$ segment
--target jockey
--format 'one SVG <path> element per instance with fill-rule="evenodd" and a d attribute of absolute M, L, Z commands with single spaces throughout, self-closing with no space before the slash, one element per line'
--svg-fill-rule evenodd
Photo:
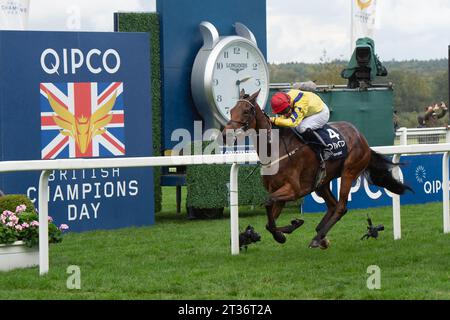
<path fill-rule="evenodd" d="M 320 147 L 321 167 L 324 168 L 324 162 L 329 159 L 332 153 L 329 147 L 315 130 L 322 128 L 329 120 L 330 115 L 328 107 L 319 96 L 315 93 L 297 90 L 294 89 L 287 92 L 279 92 L 273 95 L 271 101 L 272 112 L 280 117 L 271 117 L 270 119 L 273 124 L 277 126 L 294 128 L 308 141 L 313 141 Z"/>

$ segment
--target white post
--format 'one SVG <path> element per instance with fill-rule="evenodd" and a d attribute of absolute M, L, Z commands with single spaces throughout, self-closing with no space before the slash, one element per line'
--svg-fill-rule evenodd
<path fill-rule="evenodd" d="M 443 156 L 442 169 L 442 181 L 443 203 L 443 225 L 444 233 L 450 233 L 450 215 L 449 208 L 450 210 L 449 199 L 449 152 L 445 152 Z"/>
<path fill-rule="evenodd" d="M 448 125 L 446 128 L 446 143 L 450 143 L 450 128 Z"/>
<path fill-rule="evenodd" d="M 236 163 L 234 163 L 231 168 L 230 175 L 230 216 L 231 238 L 231 255 L 239 255 L 239 227 L 238 204 L 238 177 L 239 165 Z"/>
<path fill-rule="evenodd" d="M 401 226 L 400 205 L 400 195 L 394 194 L 393 192 L 392 196 L 393 206 L 393 224 L 394 240 L 398 240 L 401 239 Z M 400 179 L 400 170 L 398 166 L 395 166 L 392 171 L 393 177 L 396 179 Z M 401 154 L 395 154 L 392 161 L 395 163 L 398 163 L 400 159 Z"/>
<path fill-rule="evenodd" d="M 350 30 L 350 51 L 349 60 L 350 60 L 353 54 L 355 43 L 353 42 L 357 39 L 354 39 L 353 33 L 353 29 L 354 11 L 354 1 L 351 1 L 351 13 Z"/>
<path fill-rule="evenodd" d="M 398 130 L 401 132 L 400 139 L 400 145 L 406 145 L 408 144 L 407 139 L 407 128 L 405 127 L 403 127 Z"/>
<path fill-rule="evenodd" d="M 44 275 L 48 273 L 49 269 L 49 255 L 48 222 L 48 179 L 51 171 L 46 170 L 42 171 L 39 182 L 39 269 L 40 275 Z"/>

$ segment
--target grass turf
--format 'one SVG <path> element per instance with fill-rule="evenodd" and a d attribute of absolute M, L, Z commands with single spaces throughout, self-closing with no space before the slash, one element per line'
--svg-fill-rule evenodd
<path fill-rule="evenodd" d="M 248 251 L 234 257 L 230 256 L 229 219 L 205 221 L 187 221 L 185 213 L 175 214 L 174 189 L 164 188 L 164 211 L 156 216 L 157 224 L 151 227 L 67 234 L 62 244 L 50 246 L 50 273 L 44 277 L 39 277 L 37 267 L 0 274 L 0 299 L 450 299 L 450 236 L 442 233 L 442 203 L 402 207 L 402 240 L 394 241 L 392 235 L 392 213 L 389 207 L 365 210 L 351 210 L 335 227 L 330 233 L 331 247 L 326 251 L 308 249 L 309 242 L 314 235 L 314 229 L 322 215 L 305 215 L 305 225 L 289 236 L 286 245 L 278 245 L 265 230 L 266 217 L 262 208 L 250 209 L 242 208 L 240 214 L 240 228 L 251 223 L 262 236 L 262 241 L 249 247 Z M 378 240 L 359 241 L 366 228 L 366 212 L 370 212 L 375 224 L 383 223 L 386 228 Z M 81 268 L 81 290 L 70 290 L 66 288 L 67 268 L 72 264 Z M 369 265 L 378 265 L 381 270 L 381 290 L 369 290 L 366 286 Z M 280 216 L 279 225 L 284 225 L 298 215 L 294 209 L 289 209 Z"/>

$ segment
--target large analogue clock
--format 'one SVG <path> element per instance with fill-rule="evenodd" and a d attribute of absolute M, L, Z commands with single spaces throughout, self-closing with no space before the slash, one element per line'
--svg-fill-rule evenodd
<path fill-rule="evenodd" d="M 251 94 L 259 90 L 258 103 L 261 108 L 265 106 L 269 92 L 269 76 L 267 64 L 263 55 L 257 46 L 255 38 L 251 31 L 241 23 L 235 23 L 236 36 L 219 37 L 216 29 L 210 22 L 201 22 L 200 27 L 204 43 L 197 56 L 192 70 L 191 83 L 192 94 L 197 108 L 204 120 L 207 128 L 218 128 L 226 124 L 230 118 L 230 110 L 236 103 L 239 98 L 240 91 L 244 89 L 246 93 Z"/>

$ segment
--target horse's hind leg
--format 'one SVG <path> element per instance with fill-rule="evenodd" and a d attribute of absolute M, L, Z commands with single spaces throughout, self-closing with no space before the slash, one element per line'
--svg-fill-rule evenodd
<path fill-rule="evenodd" d="M 318 195 L 322 197 L 323 198 L 325 202 L 327 207 L 327 211 L 326 213 L 316 228 L 316 232 L 319 232 L 325 225 L 334 213 L 336 209 L 338 202 L 335 197 L 331 191 L 329 184 L 325 184 L 327 185 L 323 185 L 320 189 L 316 191 Z M 320 242 L 320 248 L 323 249 L 327 249 L 329 245 L 329 241 L 328 241 L 325 236 Z"/>
<path fill-rule="evenodd" d="M 325 184 L 327 185 L 323 185 L 320 189 L 316 191 L 319 196 L 323 198 L 325 202 L 327 207 L 327 211 L 326 213 L 320 222 L 317 226 L 315 230 L 318 232 L 320 231 L 334 213 L 336 209 L 338 202 L 337 200 L 331 191 L 330 188 L 329 184 Z"/>
<path fill-rule="evenodd" d="M 326 236 L 330 229 L 346 214 L 347 210 L 348 195 L 352 186 L 352 182 L 356 179 L 358 175 L 344 174 L 341 179 L 341 187 L 339 200 L 337 204 L 336 209 L 332 215 L 325 221 L 315 237 L 313 239 L 310 244 L 310 248 L 317 248 L 321 246 L 321 242 Z"/>

